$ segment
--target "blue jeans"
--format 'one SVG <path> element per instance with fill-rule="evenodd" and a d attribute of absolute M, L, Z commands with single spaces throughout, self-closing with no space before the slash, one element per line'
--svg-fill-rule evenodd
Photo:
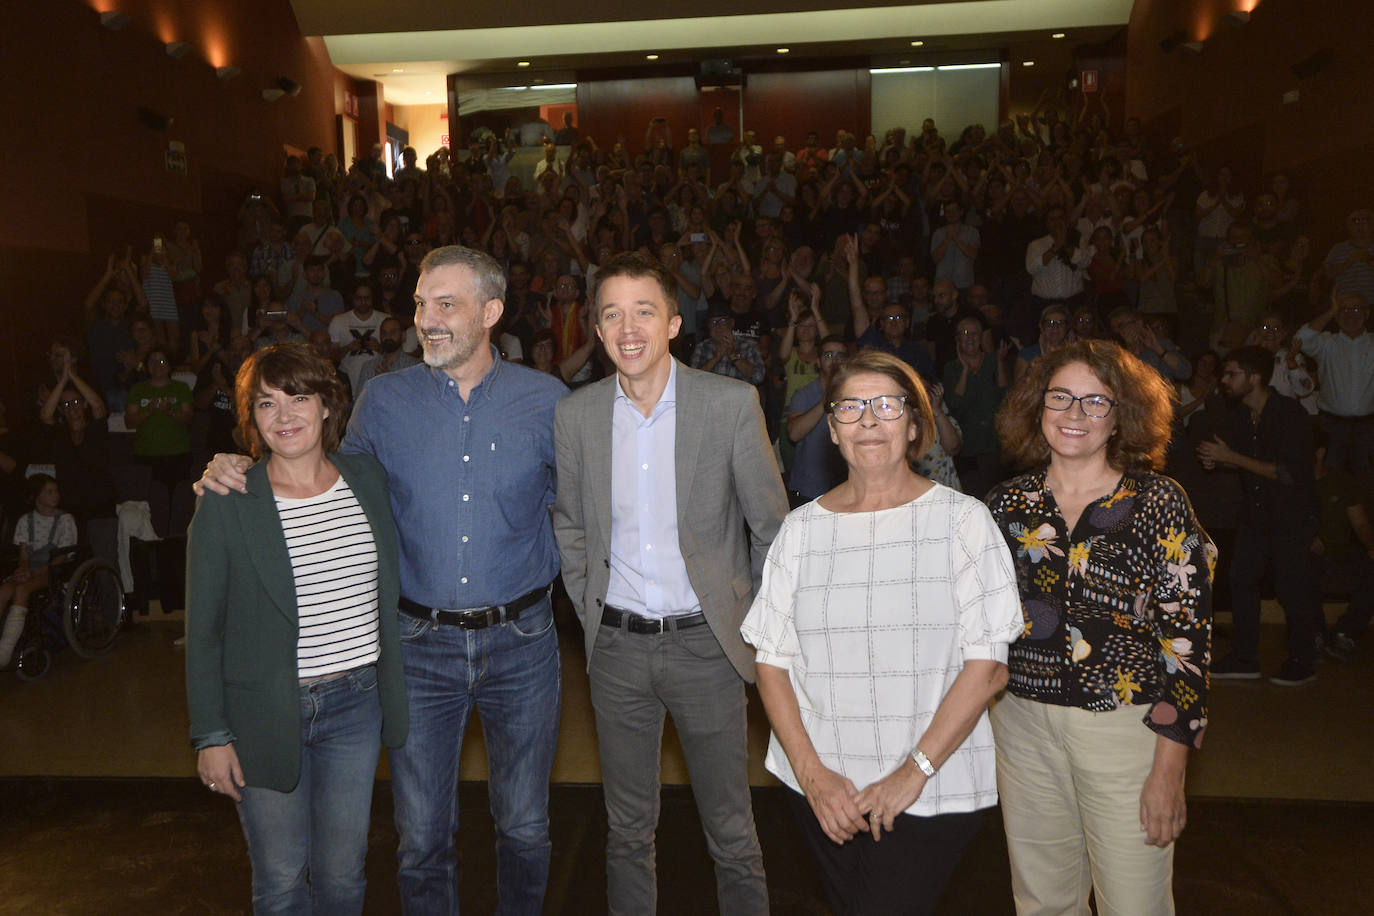
<path fill-rule="evenodd" d="M 467 630 L 402 616 L 401 635 L 411 728 L 405 746 L 389 753 L 397 829 L 400 835 L 398 881 L 404 913 L 443 916 L 457 914 L 455 833 L 458 827 L 457 788 L 462 739 L 474 705 L 481 719 L 489 761 L 489 788 L 497 841 L 497 914 L 540 914 L 547 882 L 551 848 L 548 823 L 549 783 L 557 739 L 561 701 L 559 650 L 550 601 L 547 597 L 510 622 L 480 630 Z"/>
<path fill-rule="evenodd" d="M 289 793 L 251 786 L 241 789 L 242 801 L 237 807 L 252 865 L 252 894 L 255 913 L 361 914 L 365 887 L 365 864 L 372 794 L 381 744 L 382 711 L 378 697 L 376 669 L 368 665 L 336 677 L 300 686 L 301 766 L 299 783 Z"/>

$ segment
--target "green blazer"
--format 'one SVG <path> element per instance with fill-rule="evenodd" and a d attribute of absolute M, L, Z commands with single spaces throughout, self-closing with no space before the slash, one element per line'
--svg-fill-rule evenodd
<path fill-rule="evenodd" d="M 186 674 L 192 745 L 196 749 L 233 742 L 248 785 L 290 792 L 299 780 L 301 750 L 299 684 L 296 654 L 299 624 L 293 572 L 283 530 L 263 460 L 247 470 L 247 494 L 216 495 L 207 491 L 200 499 L 188 532 Z M 408 715 L 396 611 L 399 592 L 398 547 L 383 468 L 367 455 L 332 453 L 329 458 L 352 489 L 371 526 L 379 559 L 380 657 L 377 666 L 379 696 L 383 711 L 382 741 L 389 747 L 401 746 L 408 732 Z"/>

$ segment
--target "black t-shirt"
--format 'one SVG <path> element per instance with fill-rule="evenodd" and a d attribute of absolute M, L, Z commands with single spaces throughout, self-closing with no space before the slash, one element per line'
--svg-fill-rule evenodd
<path fill-rule="evenodd" d="M 735 323 L 734 332 L 739 335 L 757 342 L 760 336 L 771 331 L 771 326 L 766 316 L 756 308 L 751 308 L 747 313 L 735 313 L 734 318 Z"/>
<path fill-rule="evenodd" d="M 79 520 L 114 517 L 115 513 L 115 486 L 110 468 L 108 428 L 103 420 L 92 420 L 87 427 L 80 443 L 74 443 L 70 432 L 64 423 L 57 426 L 54 438 L 54 462 L 61 485 L 62 505 Z"/>

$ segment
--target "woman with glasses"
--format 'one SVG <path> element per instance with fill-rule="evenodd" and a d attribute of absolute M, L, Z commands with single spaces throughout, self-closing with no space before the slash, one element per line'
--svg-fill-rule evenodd
<path fill-rule="evenodd" d="M 1085 913 L 1090 890 L 1102 914 L 1172 914 L 1173 843 L 1185 824 L 1184 778 L 1189 748 L 1199 746 L 1205 729 L 1211 629 L 1211 576 L 1217 552 L 1197 521 L 1187 496 L 1175 482 L 1154 472 L 1164 464 L 1176 394 L 1159 374 L 1116 344 L 1081 340 L 1041 357 L 1013 387 L 998 414 L 998 429 L 1008 463 L 1031 470 L 996 487 L 987 501 L 1013 555 L 1024 620 L 1020 639 L 1011 647 L 1009 688 L 992 710 L 999 788 L 1018 913 Z"/>
<path fill-rule="evenodd" d="M 908 365 L 890 354 L 866 350 L 837 368 L 825 387 L 829 431 L 849 468 L 846 481 L 788 515 L 769 551 L 760 591 L 741 629 L 745 639 L 757 648 L 756 679 L 773 729 L 765 765 L 791 789 L 788 799 L 835 912 L 921 915 L 933 911 L 952 872 L 982 821 L 979 811 L 997 804 L 987 701 L 1005 685 L 1007 648 L 1022 627 L 1010 557 L 986 508 L 980 502 L 915 474 L 910 461 L 925 452 L 937 433 L 925 386 Z"/>

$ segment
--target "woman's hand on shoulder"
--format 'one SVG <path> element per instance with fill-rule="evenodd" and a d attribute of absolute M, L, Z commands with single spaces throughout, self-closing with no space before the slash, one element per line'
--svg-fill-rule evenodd
<path fill-rule="evenodd" d="M 197 769 L 202 783 L 213 792 L 225 795 L 237 802 L 242 800 L 238 789 L 246 785 L 236 751 L 232 744 L 204 748 L 198 752 Z"/>
<path fill-rule="evenodd" d="M 856 800 L 860 810 L 868 815 L 869 825 L 875 842 L 880 840 L 882 829 L 891 832 L 894 828 L 895 818 L 916 802 L 924 788 L 926 777 L 907 757 L 898 768 L 883 778 L 865 787 Z"/>
<path fill-rule="evenodd" d="M 813 767 L 797 775 L 805 796 L 827 837 L 837 844 L 842 844 L 867 827 L 863 819 L 861 807 L 856 803 L 860 794 L 851 780 L 817 762 Z"/>

